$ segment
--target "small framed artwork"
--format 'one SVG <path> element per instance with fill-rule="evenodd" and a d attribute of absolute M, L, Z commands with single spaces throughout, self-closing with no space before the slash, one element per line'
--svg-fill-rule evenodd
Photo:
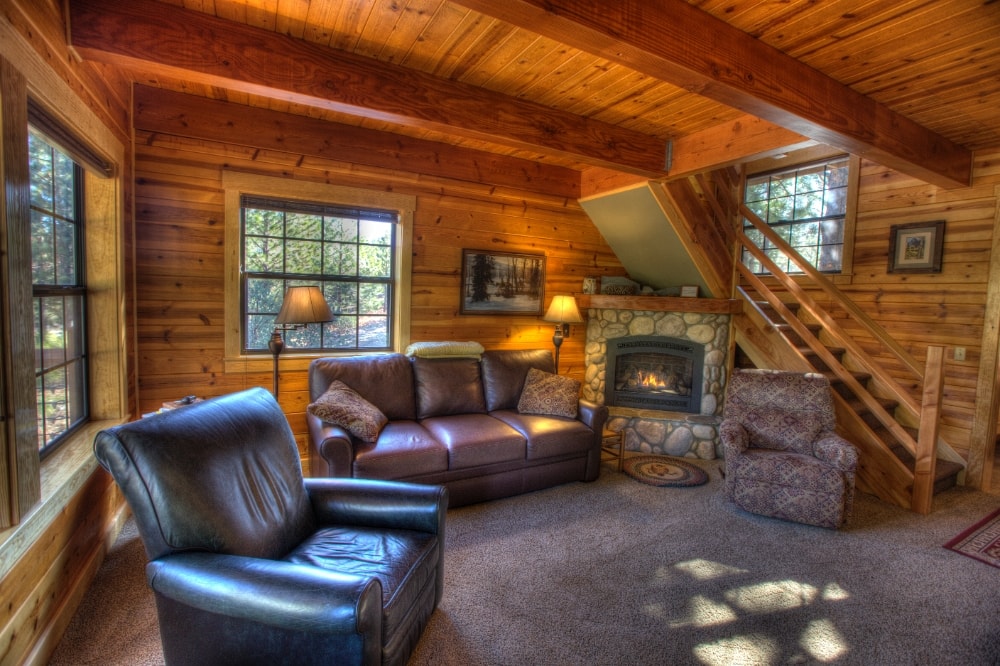
<path fill-rule="evenodd" d="M 936 273 L 941 271 L 943 247 L 944 220 L 894 225 L 890 228 L 888 273 Z"/>
<path fill-rule="evenodd" d="M 521 315 L 542 315 L 544 294 L 545 276 L 545 254 L 499 252 L 484 250 L 462 249 L 460 314 Z"/>
<path fill-rule="evenodd" d="M 599 277 L 585 277 L 583 280 L 582 289 L 582 293 L 591 295 L 599 293 Z"/>
<path fill-rule="evenodd" d="M 697 298 L 699 294 L 699 287 L 696 285 L 682 285 L 680 288 L 680 297 L 691 298 Z"/>

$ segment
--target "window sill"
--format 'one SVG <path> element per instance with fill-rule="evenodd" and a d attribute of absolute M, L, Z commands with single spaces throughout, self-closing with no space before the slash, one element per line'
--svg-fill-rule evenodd
<path fill-rule="evenodd" d="M 99 464 L 91 451 L 94 438 L 100 430 L 119 424 L 122 420 L 92 421 L 68 438 L 66 442 L 42 462 L 40 470 L 41 499 L 18 524 L 0 532 L 0 579 L 7 575 L 13 566 L 37 540 L 92 475 Z"/>
<path fill-rule="evenodd" d="M 360 351 L 340 352 L 328 351 L 321 353 L 307 353 L 283 352 L 279 357 L 279 370 L 283 372 L 294 371 L 306 371 L 313 360 L 321 358 L 380 355 L 391 353 L 386 351 L 378 351 L 368 352 Z M 239 374 L 269 372 L 273 372 L 273 355 L 263 355 L 228 357 L 224 358 L 224 366 L 225 372 Z"/>

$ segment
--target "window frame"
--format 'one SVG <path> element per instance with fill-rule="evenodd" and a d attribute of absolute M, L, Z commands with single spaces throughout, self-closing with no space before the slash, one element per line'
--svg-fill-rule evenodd
<path fill-rule="evenodd" d="M 36 283 L 32 275 L 32 309 L 38 318 L 42 300 L 52 298 L 72 298 L 78 301 L 80 311 L 78 315 L 80 350 L 73 358 L 66 357 L 58 366 L 67 367 L 74 361 L 80 363 L 81 375 L 75 389 L 82 394 L 80 411 L 74 420 L 72 413 L 67 427 L 53 437 L 43 442 L 42 437 L 47 430 L 46 419 L 42 413 L 37 415 L 39 443 L 39 454 L 43 459 L 54 451 L 74 433 L 90 420 L 89 355 L 89 343 L 87 329 L 89 320 L 88 311 L 86 244 L 86 204 L 84 168 L 74 156 L 60 146 L 59 141 L 48 135 L 44 128 L 29 121 L 29 138 L 32 131 L 43 140 L 53 153 L 57 151 L 73 162 L 73 216 L 71 220 L 56 210 L 42 210 L 33 203 L 29 206 L 33 214 L 36 210 L 55 219 L 63 219 L 74 225 L 76 230 L 73 247 L 76 281 L 74 285 Z M 46 376 L 59 368 L 46 366 L 43 354 L 41 360 L 36 362 L 36 396 L 40 380 L 44 386 Z M 39 328 L 33 324 L 36 356 L 40 353 L 36 343 L 41 338 Z M 32 175 L 29 165 L 29 180 Z M 64 339 L 64 348 L 68 345 Z"/>
<path fill-rule="evenodd" d="M 300 350 L 287 347 L 282 354 L 282 367 L 289 370 L 305 370 L 312 359 L 317 357 L 382 353 L 404 349 L 409 342 L 410 276 L 412 261 L 412 231 L 416 200 L 415 196 L 362 188 L 223 170 L 223 185 L 225 204 L 225 343 L 224 366 L 226 372 L 259 372 L 271 369 L 272 357 L 268 350 L 249 352 L 244 351 L 243 309 L 243 284 L 242 199 L 244 195 L 282 200 L 329 204 L 338 207 L 378 209 L 395 212 L 397 216 L 396 241 L 393 259 L 394 267 L 392 309 L 391 349 L 380 348 L 369 352 L 362 349 L 338 351 L 332 349 L 318 350 Z"/>
<path fill-rule="evenodd" d="M 747 181 L 752 178 L 768 174 L 796 170 L 846 157 L 848 164 L 847 189 L 843 230 L 843 242 L 841 267 L 839 271 L 823 273 L 835 283 L 850 283 L 853 278 L 853 260 L 861 161 L 860 157 L 839 151 L 827 146 L 815 146 L 779 157 L 773 157 L 745 164 L 740 182 L 740 202 L 745 204 Z M 775 279 L 767 272 L 756 274 L 763 279 Z M 800 272 L 788 273 L 793 279 L 802 276 Z M 738 221 L 742 229 L 744 218 L 740 214 Z M 744 262 L 741 252 L 736 261 Z"/>

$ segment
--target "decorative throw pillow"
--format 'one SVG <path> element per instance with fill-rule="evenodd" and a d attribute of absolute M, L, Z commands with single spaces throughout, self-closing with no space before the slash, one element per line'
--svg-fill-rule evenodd
<path fill-rule="evenodd" d="M 577 380 L 531 368 L 527 374 L 517 408 L 520 413 L 562 416 L 572 418 L 576 417 L 581 384 Z"/>
<path fill-rule="evenodd" d="M 335 380 L 330 385 L 326 392 L 306 408 L 308 412 L 326 422 L 342 427 L 359 439 L 366 442 L 375 442 L 388 420 L 383 413 L 354 390 L 339 380 Z"/>

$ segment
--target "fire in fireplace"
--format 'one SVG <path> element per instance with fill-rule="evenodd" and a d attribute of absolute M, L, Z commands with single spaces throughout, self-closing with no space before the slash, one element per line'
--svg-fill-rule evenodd
<path fill-rule="evenodd" d="M 606 392 L 605 399 L 606 405 L 694 413 L 700 412 L 704 358 L 704 347 L 688 340 L 661 336 L 632 336 L 607 341 Z"/>

